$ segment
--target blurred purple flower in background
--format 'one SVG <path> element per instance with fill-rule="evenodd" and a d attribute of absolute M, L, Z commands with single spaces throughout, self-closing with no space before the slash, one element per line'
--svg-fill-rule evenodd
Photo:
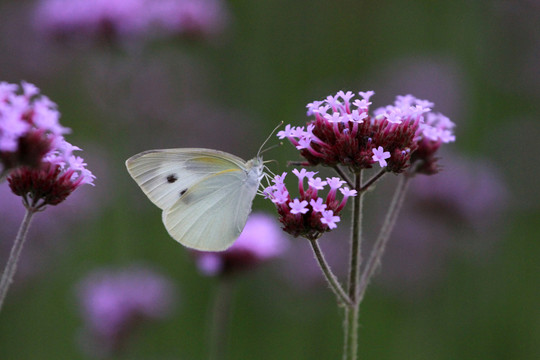
<path fill-rule="evenodd" d="M 112 41 L 134 38 L 149 38 L 178 36 L 197 37 L 205 37 L 217 34 L 224 30 L 228 19 L 228 13 L 223 2 L 219 0 L 41 0 L 36 10 L 35 21 L 39 30 L 52 37 L 60 39 L 78 38 L 85 40 L 89 39 Z"/>
<path fill-rule="evenodd" d="M 148 267 L 140 265 L 135 265 L 130 267 L 119 269 L 106 268 L 93 271 L 81 280 L 77 288 L 80 311 L 84 321 L 84 329 L 82 341 L 83 348 L 96 354 L 103 356 L 121 351 L 132 332 L 138 324 L 144 321 L 165 319 L 170 314 L 177 299 L 176 290 L 170 280 Z"/>
<path fill-rule="evenodd" d="M 500 173 L 486 161 L 466 159 L 445 152 L 442 167 L 441 174 L 427 177 L 417 177 L 411 182 L 410 191 L 387 248 L 381 273 L 379 284 L 401 295 L 413 295 L 429 289 L 443 274 L 449 259 L 454 256 L 465 257 L 471 254 L 476 262 L 488 259 L 498 239 L 503 235 L 501 231 L 504 227 L 503 217 L 508 204 L 508 193 Z"/>
<path fill-rule="evenodd" d="M 442 167 L 445 176 L 419 177 L 411 183 L 411 201 L 415 211 L 421 212 L 425 215 L 434 217 L 434 221 L 441 220 L 441 214 L 448 215 L 443 218 L 445 222 L 453 221 L 457 224 L 468 224 L 473 232 L 482 234 L 491 231 L 498 222 L 506 206 L 508 198 L 508 192 L 498 170 L 488 162 L 480 159 L 476 160 L 463 158 L 450 154 L 445 154 Z M 445 168 L 452 169 L 445 172 Z"/>
<path fill-rule="evenodd" d="M 235 272 L 251 268 L 265 261 L 281 256 L 287 248 L 288 244 L 279 226 L 275 221 L 273 217 L 262 213 L 253 213 L 248 219 L 244 229 L 240 236 L 228 250 L 221 252 L 211 252 L 193 251 L 196 261 L 197 266 L 201 273 L 209 276 L 229 274 Z"/>
<path fill-rule="evenodd" d="M 453 119 L 460 119 L 459 131 L 463 127 L 468 108 L 468 95 L 465 78 L 465 72 L 461 64 L 454 58 L 450 56 L 417 54 L 409 56 L 396 58 L 380 65 L 374 74 L 370 75 L 371 79 L 364 81 L 368 84 L 379 89 L 376 94 L 382 103 L 392 101 L 396 93 L 411 93 L 421 98 L 429 98 L 437 107 L 438 111 Z"/>

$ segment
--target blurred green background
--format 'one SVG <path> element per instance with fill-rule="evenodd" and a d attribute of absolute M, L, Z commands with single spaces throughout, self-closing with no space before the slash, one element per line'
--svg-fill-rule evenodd
<path fill-rule="evenodd" d="M 539 257 L 540 253 L 540 191 L 538 186 L 540 142 L 540 3 L 536 1 L 320 1 L 316 0 L 228 1 L 230 22 L 225 33 L 213 39 L 172 39 L 114 47 L 89 44 L 48 42 L 33 26 L 34 1 L 0 1 L 0 81 L 34 83 L 59 106 L 62 124 L 74 130 L 66 139 L 84 149 L 82 155 L 97 178 L 95 187 L 84 186 L 65 203 L 39 215 L 23 255 L 20 271 L 0 315 L 0 359 L 91 359 L 81 348 L 79 336 L 83 325 L 76 299 L 76 283 L 95 268 L 146 263 L 171 278 L 178 287 L 179 301 L 171 318 L 142 325 L 127 344 L 124 359 L 205 359 L 208 316 L 218 280 L 200 275 L 187 251 L 167 236 L 160 219 L 160 211 L 145 198 L 125 170 L 124 160 L 138 152 L 152 148 L 205 147 L 228 151 L 249 160 L 279 121 L 299 125 L 306 121 L 305 104 L 342 90 L 360 91 L 375 90 L 372 109 L 392 102 L 396 95 L 409 93 L 435 102 L 435 108 L 456 122 L 457 141 L 447 146 L 449 154 L 471 165 L 489 163 L 503 185 L 499 216 L 486 219 L 483 212 L 476 214 L 492 231 L 475 232 L 457 222 L 446 224 L 446 214 L 434 212 L 449 234 L 431 234 L 429 245 L 440 238 L 460 246 L 444 244 L 445 252 L 430 251 L 432 267 L 420 268 L 425 275 L 437 274 L 421 281 L 384 282 L 384 274 L 400 264 L 385 261 L 361 308 L 360 359 L 540 359 Z M 317 275 L 305 275 L 313 266 L 305 240 L 292 238 L 291 254 L 237 278 L 230 332 L 229 359 L 340 359 L 342 345 L 341 314 L 332 295 Z M 272 170 L 284 172 L 286 161 L 298 159 L 293 147 L 287 144 L 265 155 L 280 162 Z M 19 223 L 5 220 L 1 226 L 3 260 Z M 323 245 L 347 249 L 347 221 L 343 220 L 341 236 L 331 236 Z M 378 191 L 368 194 L 367 212 L 378 207 L 386 196 Z M 366 224 L 368 235 L 381 216 L 372 210 Z M 274 211 L 270 203 L 257 198 L 253 209 Z M 15 213 L 18 202 L 3 200 L 0 205 Z M 451 176 L 452 167 L 447 165 L 437 177 Z M 329 256 L 339 273 L 340 256 Z M 408 258 L 391 257 L 393 261 L 408 263 Z"/>

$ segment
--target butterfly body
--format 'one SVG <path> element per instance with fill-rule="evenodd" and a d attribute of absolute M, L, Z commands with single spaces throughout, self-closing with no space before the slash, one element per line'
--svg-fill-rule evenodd
<path fill-rule="evenodd" d="M 229 247 L 241 233 L 251 210 L 252 202 L 257 192 L 263 173 L 263 162 L 260 156 L 247 161 L 231 154 L 211 149 L 187 148 L 183 149 L 169 149 L 145 151 L 126 160 L 126 166 L 130 174 L 150 200 L 163 211 L 162 220 L 168 232 L 175 240 L 188 247 L 204 251 L 221 251 Z"/>

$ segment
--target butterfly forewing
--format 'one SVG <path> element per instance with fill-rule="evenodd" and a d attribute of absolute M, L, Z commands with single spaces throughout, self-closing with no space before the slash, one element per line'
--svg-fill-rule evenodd
<path fill-rule="evenodd" d="M 207 149 L 170 149 L 147 151 L 134 156 L 125 162 L 130 174 L 152 202 L 163 210 L 162 218 L 167 230 L 172 237 L 184 245 L 200 250 L 213 251 L 223 250 L 230 246 L 243 230 L 262 175 L 262 159 L 258 157 L 247 163 L 242 159 L 228 153 Z"/>
<path fill-rule="evenodd" d="M 232 168 L 241 169 L 243 160 L 231 155 L 225 159 L 220 151 L 201 149 L 171 149 L 169 150 L 153 150 L 144 152 L 134 156 L 126 161 L 128 171 L 147 196 L 155 205 L 164 210 L 168 209 L 176 203 L 181 194 L 206 177 Z"/>

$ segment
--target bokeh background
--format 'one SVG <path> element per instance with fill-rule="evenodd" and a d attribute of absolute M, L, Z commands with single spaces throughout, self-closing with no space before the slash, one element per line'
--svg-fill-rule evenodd
<path fill-rule="evenodd" d="M 377 92 L 372 99 L 376 108 L 392 102 L 396 95 L 410 93 L 435 102 L 435 108 L 456 122 L 457 141 L 443 149 L 441 174 L 414 183 L 380 269 L 361 308 L 360 349 L 361 359 L 540 359 L 540 240 L 540 188 L 538 184 L 540 143 L 540 2 L 532 0 L 420 1 L 289 0 L 257 1 L 231 0 L 223 3 L 222 23 L 210 33 L 185 33 L 157 38 L 97 39 L 84 35 L 52 38 L 36 13 L 37 1 L 1 1 L 0 6 L 0 81 L 34 83 L 59 106 L 62 124 L 74 130 L 66 139 L 84 149 L 82 155 L 97 178 L 95 187 L 85 186 L 60 205 L 37 215 L 14 282 L 0 316 L 0 359 L 90 359 L 104 357 L 100 343 L 90 345 L 84 335 L 85 319 L 80 310 L 80 284 L 89 274 L 106 269 L 123 269 L 142 264 L 165 277 L 174 288 L 174 304 L 166 317 L 141 323 L 126 339 L 121 355 L 109 357 L 128 359 L 206 359 L 209 317 L 219 280 L 201 274 L 187 250 L 168 237 L 161 223 L 160 212 L 142 194 L 125 170 L 124 159 L 145 149 L 175 147 L 205 147 L 228 151 L 249 160 L 279 121 L 299 125 L 306 121 L 305 104 L 342 90 Z M 292 239 L 285 255 L 237 277 L 229 333 L 229 359 L 339 359 L 342 346 L 341 313 L 316 268 L 305 239 Z M 3 265 L 23 214 L 22 204 L 0 185 L 0 252 Z M 381 220 L 395 180 L 391 176 L 367 197 L 366 250 Z M 348 221 L 344 219 L 337 230 L 320 241 L 337 273 L 344 274 Z M 270 167 L 279 172 L 286 170 L 286 161 L 298 159 L 293 147 L 287 144 L 264 155 L 279 162 Z M 273 214 L 272 203 L 257 198 L 253 208 Z"/>

